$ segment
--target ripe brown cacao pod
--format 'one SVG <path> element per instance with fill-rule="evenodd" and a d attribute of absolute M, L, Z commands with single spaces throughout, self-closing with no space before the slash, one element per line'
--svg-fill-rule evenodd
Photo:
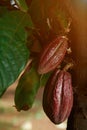
<path fill-rule="evenodd" d="M 46 73 L 56 68 L 62 61 L 65 55 L 67 48 L 68 44 L 67 39 L 65 36 L 58 36 L 57 38 L 47 45 L 43 52 L 42 53 L 41 57 L 40 58 L 38 69 L 38 71 L 41 75 L 42 74 Z"/>
<path fill-rule="evenodd" d="M 55 70 L 51 76 L 50 76 L 48 81 L 45 87 L 43 95 L 43 107 L 44 111 L 51 121 L 55 124 L 59 124 L 66 120 L 69 116 L 72 108 L 73 102 L 73 97 L 72 84 L 71 77 L 70 73 L 62 70 L 61 71 L 59 70 Z"/>

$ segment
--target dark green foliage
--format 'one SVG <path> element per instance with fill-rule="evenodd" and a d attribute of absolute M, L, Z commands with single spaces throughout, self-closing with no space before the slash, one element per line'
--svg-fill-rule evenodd
<path fill-rule="evenodd" d="M 9 86 L 10 85 L 17 79 L 17 78 L 21 72 L 24 68 L 29 58 L 29 52 L 26 46 L 26 44 L 28 33 L 26 30 L 25 27 L 33 27 L 33 25 L 30 16 L 28 14 L 21 12 L 17 10 L 13 11 L 14 10 L 10 11 L 3 7 L 3 9 L 1 6 L 0 11 L 0 97 Z M 29 36 L 31 33 L 30 31 L 29 34 L 30 32 Z"/>

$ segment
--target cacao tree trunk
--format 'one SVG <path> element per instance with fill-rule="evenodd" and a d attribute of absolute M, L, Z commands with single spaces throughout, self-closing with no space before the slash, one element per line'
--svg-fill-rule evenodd
<path fill-rule="evenodd" d="M 74 3 L 74 0 L 73 1 L 73 5 L 72 5 L 75 10 L 76 15 L 75 13 L 76 18 L 77 19 L 73 20 L 73 25 L 71 31 L 70 37 L 71 41 L 72 53 L 72 57 L 74 61 L 75 62 L 74 67 L 72 74 L 73 81 L 74 93 L 74 103 L 72 111 L 67 123 L 67 130 L 87 130 L 87 1 L 83 0 L 76 0 Z"/>

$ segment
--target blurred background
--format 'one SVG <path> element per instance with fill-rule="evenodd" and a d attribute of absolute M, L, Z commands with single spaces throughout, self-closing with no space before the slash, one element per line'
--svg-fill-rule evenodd
<path fill-rule="evenodd" d="M 25 111 L 17 112 L 16 108 L 14 106 L 14 99 L 15 85 L 12 85 L 12 86 L 8 88 L 8 89 L 0 100 L 0 130 L 49 130 L 47 129 L 54 130 L 66 130 L 66 121 L 59 125 L 55 125 L 48 119 L 43 110 L 42 105 L 42 100 L 43 88 L 40 88 L 37 95 L 35 102 L 33 106 L 29 111 Z"/>

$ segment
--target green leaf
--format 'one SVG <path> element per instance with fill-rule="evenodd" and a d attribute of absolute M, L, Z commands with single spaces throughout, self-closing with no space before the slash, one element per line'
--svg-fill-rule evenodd
<path fill-rule="evenodd" d="M 26 42 L 28 34 L 28 33 L 25 28 L 26 27 L 33 27 L 33 25 L 30 16 L 28 14 L 21 12 L 17 10 L 13 11 L 9 11 L 4 8 L 0 8 L 2 14 L 0 13 L 0 96 L 2 96 L 2 95 L 7 88 L 15 81 L 21 72 L 24 68 L 29 58 L 29 51 L 26 46 Z"/>
<path fill-rule="evenodd" d="M 25 12 L 27 12 L 28 11 L 28 7 L 25 0 L 15 0 L 15 1 L 20 9 L 21 10 Z"/>

